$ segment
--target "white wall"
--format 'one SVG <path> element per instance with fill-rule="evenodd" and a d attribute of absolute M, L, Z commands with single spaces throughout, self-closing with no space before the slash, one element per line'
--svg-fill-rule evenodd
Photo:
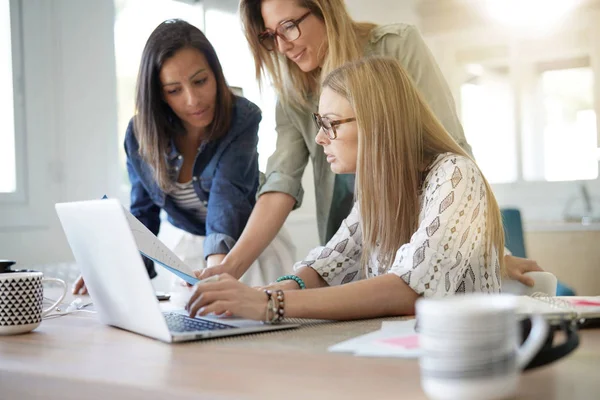
<path fill-rule="evenodd" d="M 24 0 L 20 2 L 23 39 L 24 99 L 25 125 L 15 134 L 26 136 L 25 154 L 27 167 L 25 200 L 17 203 L 0 203 L 0 258 L 15 259 L 23 265 L 47 262 L 69 261 L 73 258 L 54 211 L 54 202 L 99 198 L 104 194 L 113 195 L 117 194 L 117 149 L 116 85 L 113 40 L 114 7 L 112 0 L 90 1 L 68 0 Z"/>

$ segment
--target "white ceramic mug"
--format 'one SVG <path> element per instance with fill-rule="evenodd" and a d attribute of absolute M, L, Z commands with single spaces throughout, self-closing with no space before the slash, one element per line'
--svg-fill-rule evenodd
<path fill-rule="evenodd" d="M 67 286 L 65 282 L 59 279 L 53 278 L 44 278 L 42 272 L 30 270 L 15 270 L 13 271 L 8 268 L 13 262 L 3 262 L 3 268 L 0 274 L 0 335 L 11 335 L 29 332 L 35 329 L 40 325 L 42 318 L 53 310 L 65 297 L 67 290 Z M 48 308 L 43 309 L 43 282 L 55 282 L 61 285 L 63 289 L 63 293 L 57 301 Z"/>
<path fill-rule="evenodd" d="M 453 399 L 467 400 L 472 399 L 483 400 L 508 398 L 515 395 L 517 389 L 519 374 L 532 359 L 540 352 L 548 337 L 549 327 L 544 318 L 540 316 L 532 316 L 532 329 L 525 342 L 521 345 L 521 335 L 517 313 L 517 299 L 509 295 L 493 295 L 474 294 L 470 295 L 454 296 L 442 299 L 420 299 L 416 306 L 421 352 L 420 362 L 422 386 L 426 394 L 432 399 L 440 400 Z"/>

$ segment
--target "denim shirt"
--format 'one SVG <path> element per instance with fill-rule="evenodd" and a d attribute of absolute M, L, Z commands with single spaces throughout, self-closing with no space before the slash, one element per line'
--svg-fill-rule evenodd
<path fill-rule="evenodd" d="M 131 187 L 131 200 L 130 211 L 151 231 L 157 236 L 160 225 L 159 210 L 164 209 L 171 224 L 194 235 L 206 236 L 204 243 L 204 257 L 214 254 L 227 254 L 237 241 L 245 226 L 255 203 L 259 179 L 258 156 L 257 148 L 258 140 L 258 127 L 262 117 L 260 109 L 253 103 L 242 97 L 236 97 L 230 129 L 226 134 L 217 140 L 205 143 L 199 149 L 194 162 L 192 183 L 195 193 L 207 208 L 206 221 L 198 221 L 196 217 L 189 212 L 178 207 L 169 195 L 161 190 L 155 180 L 151 166 L 144 161 L 139 153 L 139 145 L 134 133 L 133 119 L 129 122 L 124 143 L 127 157 L 127 166 Z M 169 152 L 164 156 L 172 179 L 176 182 L 183 160 L 172 140 Z M 154 274 L 153 268 L 146 263 L 151 278 Z"/>

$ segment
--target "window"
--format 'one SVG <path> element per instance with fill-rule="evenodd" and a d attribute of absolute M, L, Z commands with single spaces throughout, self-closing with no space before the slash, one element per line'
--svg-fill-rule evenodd
<path fill-rule="evenodd" d="M 484 67 L 478 64 L 472 64 L 467 66 L 467 77 L 460 90 L 462 122 L 467 140 L 472 147 L 475 158 L 490 183 L 502 183 L 513 182 L 518 180 L 516 138 L 514 112 L 514 100 L 510 80 L 508 68 L 504 67 Z"/>
<path fill-rule="evenodd" d="M 530 162 L 524 165 L 524 180 L 567 181 L 597 179 L 598 173 L 597 137 L 593 93 L 594 82 L 592 69 L 589 66 L 559 69 L 547 69 L 542 67 L 538 75 L 539 85 L 538 103 L 542 108 L 540 128 L 533 139 L 540 151 L 530 153 Z"/>
<path fill-rule="evenodd" d="M 461 117 L 467 139 L 472 146 L 474 155 L 482 170 L 491 183 L 532 182 L 549 182 L 598 179 L 599 154 L 593 92 L 594 84 L 594 75 L 587 59 L 569 60 L 553 63 L 537 63 L 532 61 L 521 66 L 522 70 L 514 77 L 507 66 L 494 67 L 468 63 L 464 68 L 465 76 L 460 87 Z M 518 120 L 514 115 L 518 105 L 520 112 Z"/>
<path fill-rule="evenodd" d="M 15 129 L 15 114 L 13 80 L 13 69 L 12 38 L 11 31 L 13 24 L 11 24 L 11 10 L 9 1 L 4 1 L 0 3 L 0 59 L 6 60 L 0 63 L 0 87 L 4 88 L 0 92 L 0 193 L 13 193 L 17 191 L 16 158 Z"/>
<path fill-rule="evenodd" d="M 204 16 L 202 4 L 189 4 L 174 0 L 115 0 L 115 21 L 114 34 L 117 80 L 119 145 L 120 151 L 121 179 L 125 198 L 128 198 L 129 184 L 126 167 L 126 158 L 123 147 L 124 138 L 127 126 L 134 113 L 135 95 L 135 89 L 139 65 L 143 49 L 148 38 L 154 29 L 164 20 L 176 18 L 181 18 L 203 30 L 204 26 Z"/>
<path fill-rule="evenodd" d="M 600 157 L 600 127 L 596 118 L 600 108 L 600 27 L 597 23 L 600 14 L 579 2 L 530 0 L 516 1 L 490 0 L 476 11 L 456 4 L 456 11 L 422 16 L 422 26 L 427 28 L 425 34 L 456 99 L 461 121 L 477 162 L 490 182 L 500 207 L 518 207 L 527 223 L 542 221 L 563 221 L 566 214 L 583 216 L 569 204 L 590 204 L 600 198 L 600 177 L 598 172 Z M 468 24 L 462 24 L 454 17 L 464 11 L 473 11 Z M 598 215 L 598 211 L 588 208 L 584 215 Z M 524 13 L 534 13 L 536 18 L 523 18 Z"/>

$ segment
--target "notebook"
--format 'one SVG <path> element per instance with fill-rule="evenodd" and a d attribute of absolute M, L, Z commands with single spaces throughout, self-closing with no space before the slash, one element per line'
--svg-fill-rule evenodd
<path fill-rule="evenodd" d="M 600 296 L 552 296 L 542 293 L 535 293 L 531 296 L 519 296 L 519 315 L 541 314 L 550 321 L 573 320 L 577 322 L 580 327 L 600 325 Z"/>
<path fill-rule="evenodd" d="M 140 253 L 185 281 L 192 286 L 200 281 L 194 275 L 192 268 L 187 265 L 182 261 L 144 225 L 123 206 L 124 212 L 138 249 Z"/>

